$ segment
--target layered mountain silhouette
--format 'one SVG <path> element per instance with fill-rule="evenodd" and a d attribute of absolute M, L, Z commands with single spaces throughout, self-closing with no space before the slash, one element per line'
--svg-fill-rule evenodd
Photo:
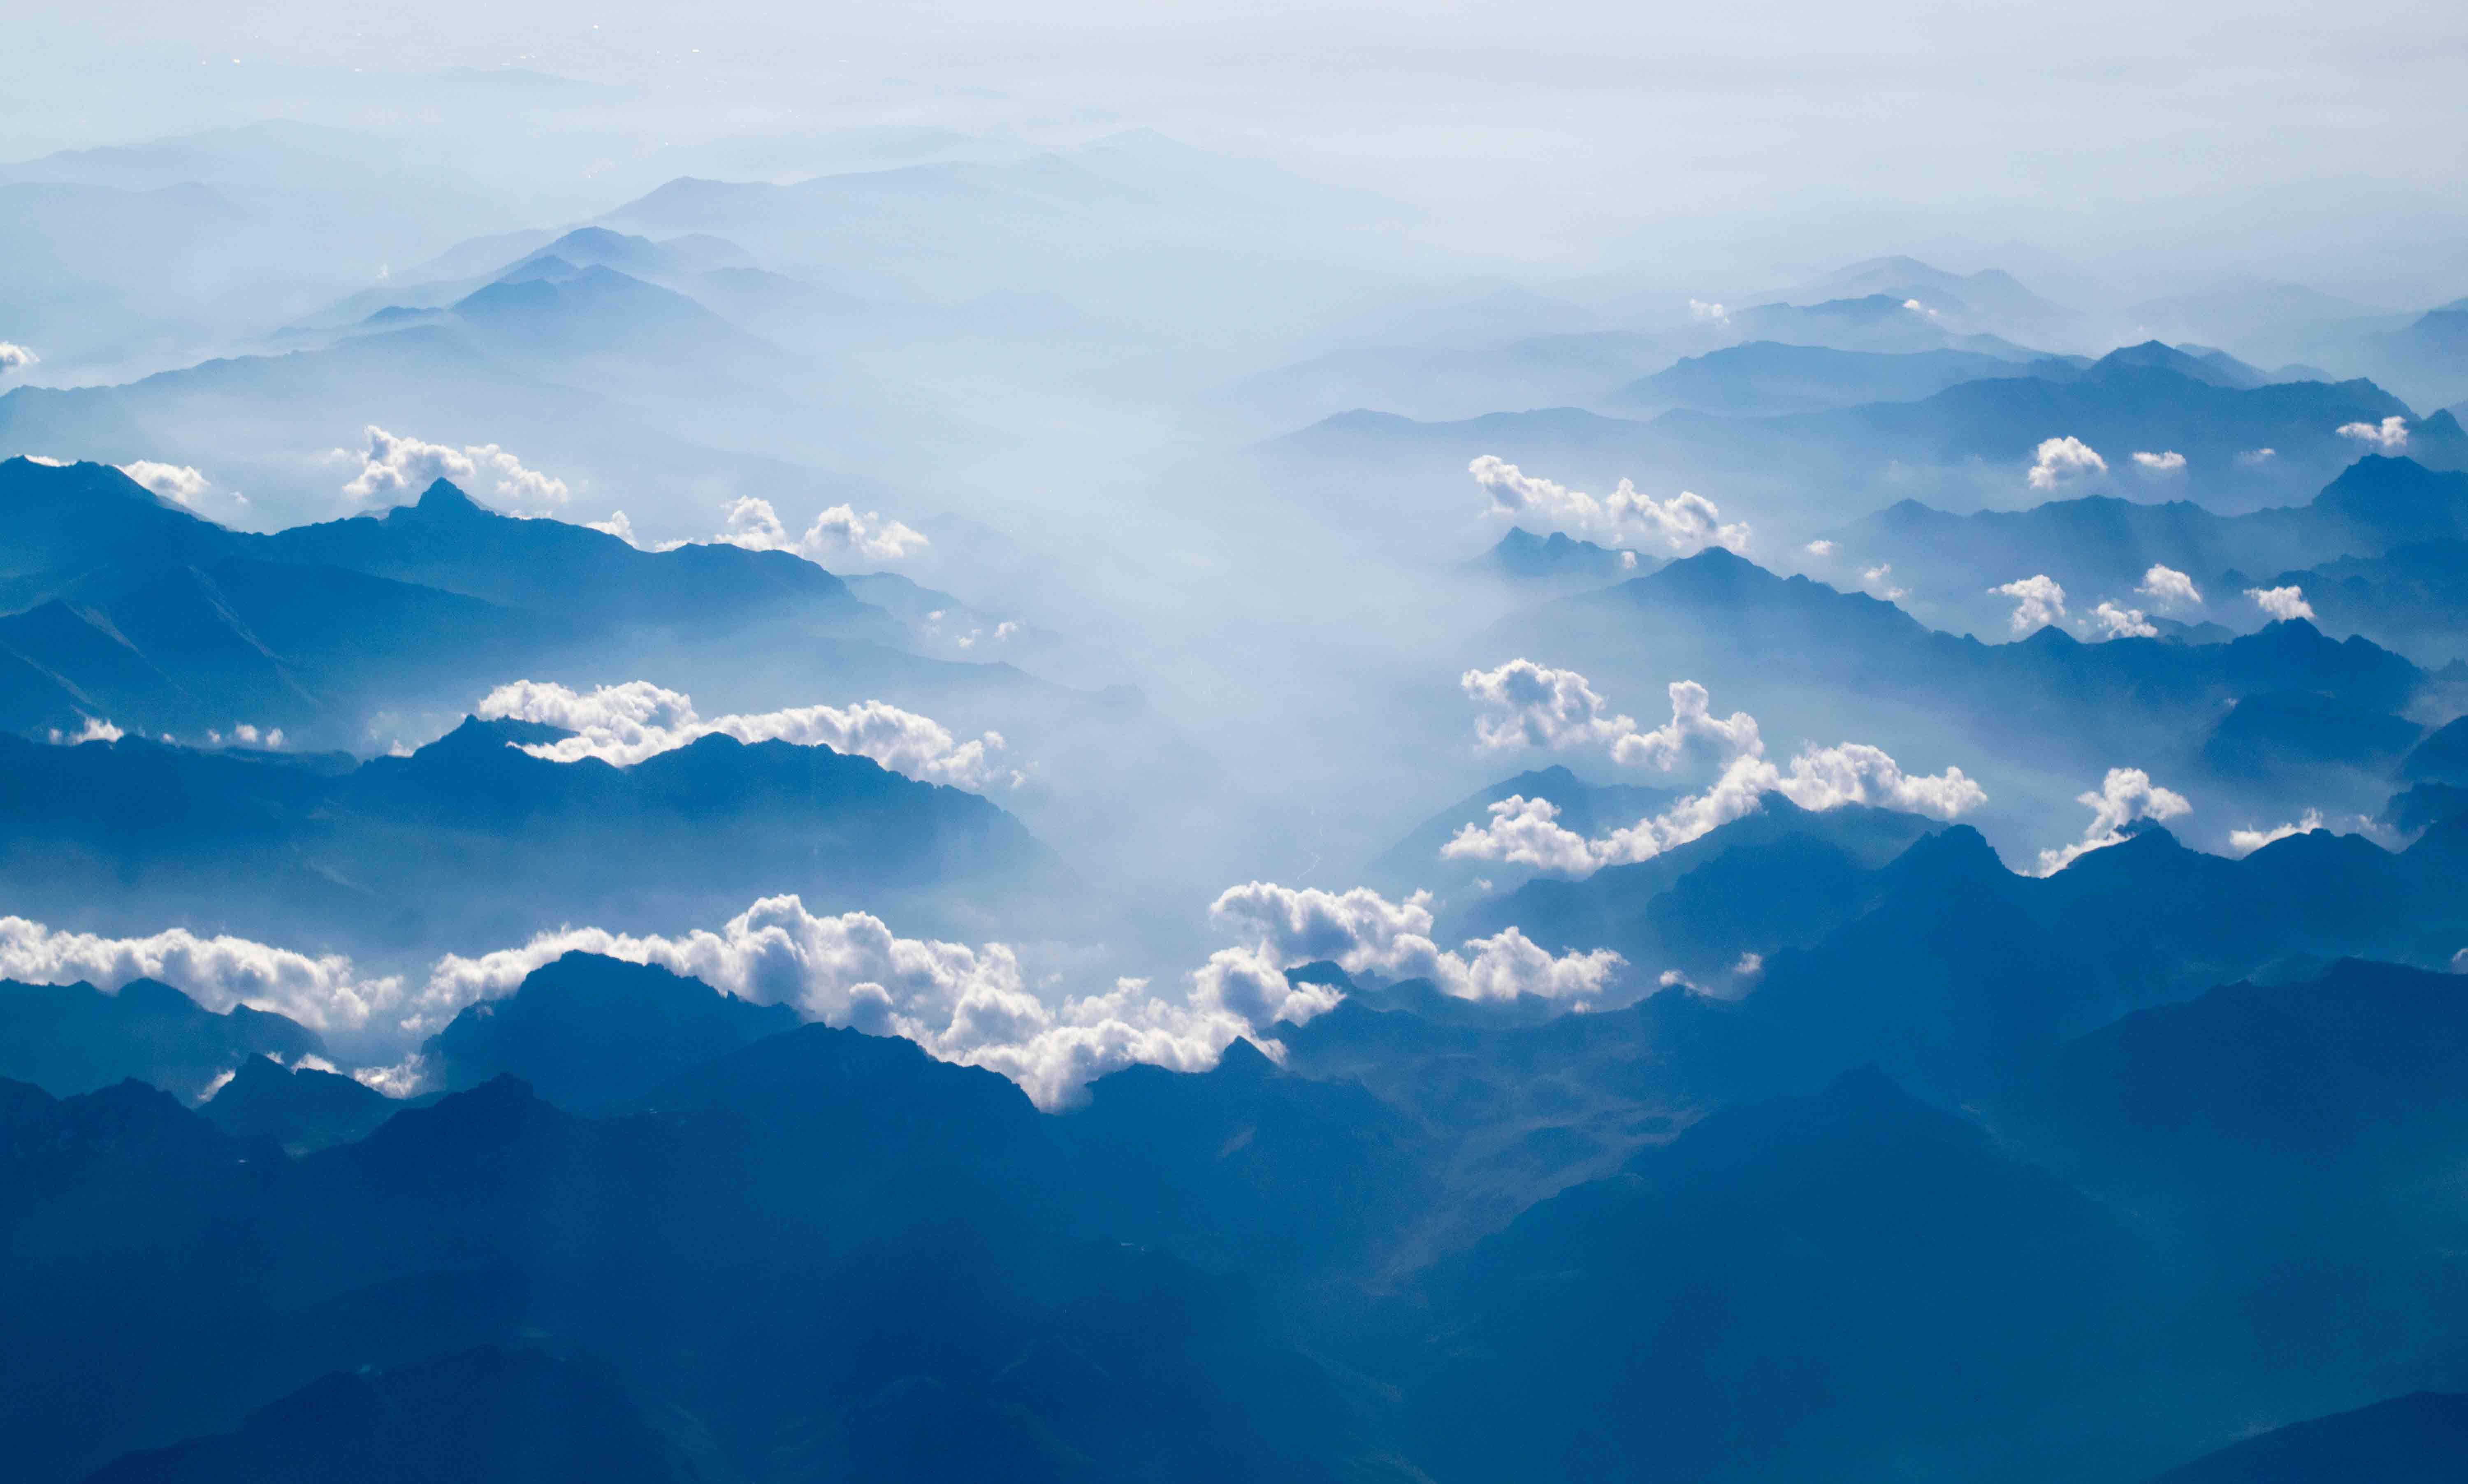
<path fill-rule="evenodd" d="M 62 986 L 0 981 L 0 1077 L 33 1084 L 57 1097 L 73 1096 L 134 1079 L 194 1100 L 236 1066 L 254 1061 L 291 1062 L 327 1052 L 317 1033 L 285 1016 L 238 1005 L 221 1014 L 207 1011 L 185 993 L 156 980 L 139 977 L 107 993 L 83 981 Z"/>
<path fill-rule="evenodd" d="M 979 795 L 894 774 L 866 758 L 777 741 L 747 744 L 717 733 L 628 766 L 546 761 L 520 750 L 549 734 L 524 723 L 472 721 L 405 757 L 380 757 L 338 771 L 306 767 L 277 755 L 201 753 L 135 739 L 60 747 L 1 737 L 9 829 L 0 862 L 14 909 L 58 926 L 143 934 L 171 922 L 195 923 L 266 941 L 424 951 L 513 945 L 556 926 L 614 919 L 671 931 L 717 925 L 763 896 L 800 891 L 811 909 L 911 912 L 958 933 L 1068 880 L 1053 856 L 1015 818 Z"/>
<path fill-rule="evenodd" d="M 2050 575 L 2086 608 L 2096 596 L 2180 618 L 2253 613 L 2241 592 L 2247 586 L 2300 585 L 2324 624 L 2383 642 L 2456 630 L 2454 583 L 2446 558 L 2468 535 L 2468 474 L 2430 469 L 2411 458 L 2369 455 L 2344 469 L 2306 504 L 2223 516 L 2185 500 L 2151 504 L 2104 495 L 2045 503 L 2025 511 L 1951 514 L 1907 500 L 1834 533 L 1838 545 L 1861 561 L 1890 560 L 1898 579 L 1930 593 L 1972 598 L 2000 573 Z M 2205 602 L 2200 609 L 2136 592 L 2152 565 L 2165 565 L 2193 579 Z"/>

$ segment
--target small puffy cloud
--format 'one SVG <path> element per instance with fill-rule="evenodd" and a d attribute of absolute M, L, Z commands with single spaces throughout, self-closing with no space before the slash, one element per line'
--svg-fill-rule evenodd
<path fill-rule="evenodd" d="M 2112 639 L 2130 637 L 2156 638 L 2159 632 L 2155 625 L 2150 624 L 2142 610 L 2121 607 L 2110 601 L 2102 600 L 2091 612 L 2091 617 L 2101 638 Z"/>
<path fill-rule="evenodd" d="M 1913 312 L 1932 321 L 1940 319 L 1939 312 L 1926 306 L 1916 299 L 1907 299 L 1902 306 L 1906 310 Z"/>
<path fill-rule="evenodd" d="M 1862 588 L 1871 595 L 1887 602 L 1896 602 L 1908 595 L 1908 590 L 1891 583 L 1891 563 L 1881 563 L 1861 570 Z"/>
<path fill-rule="evenodd" d="M 724 527 L 716 541 L 748 549 L 788 551 L 822 565 L 843 565 L 853 559 L 873 562 L 897 561 L 926 548 L 930 543 L 923 534 L 871 511 L 860 515 L 847 503 L 821 511 L 802 536 L 791 538 L 769 501 L 748 496 L 730 503 Z"/>
<path fill-rule="evenodd" d="M 0 341 L 0 377 L 24 371 L 38 363 L 40 358 L 34 352 L 24 346 L 6 341 Z"/>
<path fill-rule="evenodd" d="M 1611 742 L 1614 758 L 1670 767 L 1682 756 L 1711 752 L 1722 762 L 1722 772 L 1707 788 L 1599 840 L 1590 840 L 1559 824 L 1560 810 L 1546 800 L 1515 795 L 1491 805 L 1487 823 L 1464 825 L 1440 850 L 1445 858 L 1495 860 L 1567 877 L 1584 877 L 1604 866 L 1648 859 L 1762 809 L 1764 795 L 1778 792 L 1801 808 L 1818 811 L 1854 804 L 1899 810 L 1949 820 L 1987 801 L 1984 791 L 1956 767 L 1936 775 L 1908 775 L 1883 750 L 1863 742 L 1804 748 L 1783 770 L 1766 758 L 1755 719 L 1743 712 L 1716 721 L 1703 686 L 1686 680 L 1670 686 L 1674 719 L 1661 729 L 1623 732 Z"/>
<path fill-rule="evenodd" d="M 2164 607 L 2180 605 L 2199 606 L 2204 601 L 2193 580 L 2185 573 L 2159 564 L 2155 564 L 2148 568 L 2136 591 Z"/>
<path fill-rule="evenodd" d="M 615 537 L 630 545 L 640 546 L 628 515 L 623 510 L 616 510 L 604 521 L 583 523 L 586 528 Z"/>
<path fill-rule="evenodd" d="M 2172 450 L 2160 452 L 2144 451 L 2135 451 L 2132 456 L 2136 464 L 2147 469 L 2162 472 L 2182 471 L 2186 466 L 2186 458 L 2181 453 Z"/>
<path fill-rule="evenodd" d="M 562 481 L 529 468 L 513 454 L 494 444 L 455 448 L 395 434 L 371 423 L 364 428 L 368 446 L 360 455 L 336 449 L 338 459 L 360 459 L 360 470 L 341 488 L 344 494 L 358 499 L 399 499 L 417 496 L 442 478 L 468 491 L 483 487 L 518 506 L 539 507 L 565 503 L 571 492 Z"/>
<path fill-rule="evenodd" d="M 1720 303 L 1704 301 L 1692 298 L 1687 302 L 1692 320 L 1702 323 L 1727 323 L 1728 315 L 1726 307 Z"/>
<path fill-rule="evenodd" d="M 2106 473 L 2109 467 L 2103 457 L 2078 438 L 2067 436 L 2044 440 L 2037 446 L 2034 461 L 2027 477 L 2030 488 L 2041 491 L 2053 491 L 2077 480 Z"/>
<path fill-rule="evenodd" d="M 2016 606 L 2009 620 L 2012 632 L 2018 636 L 2026 635 L 2067 616 L 2065 593 L 2061 585 L 2043 573 L 1990 588 L 1989 594 L 2016 599 Z"/>
<path fill-rule="evenodd" d="M 872 699 L 843 709 L 822 705 L 704 719 L 696 713 L 690 696 L 642 681 L 600 687 L 586 694 L 556 684 L 525 680 L 498 687 L 483 697 L 474 713 L 484 719 L 510 719 L 545 723 L 578 735 L 522 749 L 551 762 L 571 763 L 588 757 L 625 767 L 717 732 L 748 743 L 778 740 L 869 758 L 888 769 L 926 781 L 981 789 L 1006 780 L 1016 788 L 1023 777 L 997 765 L 990 755 L 1006 747 L 1000 733 L 989 732 L 964 743 L 928 718 Z"/>
<path fill-rule="evenodd" d="M 2383 453 L 2394 453 L 2404 449 L 2409 444 L 2410 436 L 2407 421 L 2403 416 L 2393 415 L 2383 419 L 2379 424 L 2361 422 L 2345 423 L 2336 429 L 2338 436 L 2371 445 Z"/>
<path fill-rule="evenodd" d="M 2268 830 L 2239 829 L 2229 831 L 2228 841 L 2230 855 L 2240 858 L 2279 840 L 2298 834 L 2311 833 L 2324 828 L 2325 818 L 2319 810 L 2307 809 L 2296 823 L 2284 823 Z"/>
<path fill-rule="evenodd" d="M 403 987 L 400 977 L 363 977 L 347 957 L 308 955 L 231 936 L 201 937 L 178 928 L 142 938 L 108 938 L 87 933 L 60 932 L 19 917 L 0 917 L 0 978 L 53 985 L 83 981 L 114 993 L 132 979 L 149 978 L 172 985 L 217 1014 L 240 1004 L 282 1014 L 320 1031 L 358 1030 L 402 1004 Z"/>
<path fill-rule="evenodd" d="M 2245 589 L 2244 593 L 2274 621 L 2313 620 L 2316 616 L 2315 611 L 2303 597 L 2301 586 L 2290 585 L 2271 588 L 2256 587 Z"/>
<path fill-rule="evenodd" d="M 1489 938 L 1467 940 L 1459 949 L 1442 951 L 1430 936 L 1434 923 L 1426 892 L 1396 903 L 1361 886 L 1340 893 L 1255 881 L 1222 892 L 1210 910 L 1211 922 L 1245 943 L 1252 961 L 1289 967 L 1322 960 L 1332 961 L 1350 973 L 1375 972 L 1393 978 L 1429 978 L 1445 993 L 1467 999 L 1506 999 L 1528 993 L 1558 999 L 1586 999 L 1600 994 L 1624 960 L 1611 949 L 1553 956 L 1512 927 Z"/>
<path fill-rule="evenodd" d="M 1806 543 L 1803 549 L 1808 555 L 1821 559 L 1831 558 L 1836 550 L 1836 543 L 1827 539 L 1815 539 Z"/>
<path fill-rule="evenodd" d="M 2255 468 L 2262 466 L 2275 459 L 2276 451 L 2274 447 L 2265 446 L 2237 453 L 2234 457 L 2234 462 L 2241 467 Z"/>
<path fill-rule="evenodd" d="M 1582 537 L 1602 539 L 1618 546 L 1634 537 L 1659 543 L 1680 556 L 1693 555 L 1716 545 L 1737 552 L 1746 550 L 1751 531 L 1746 523 L 1723 524 L 1719 509 L 1711 500 L 1686 491 L 1661 501 L 1640 492 L 1625 478 L 1609 497 L 1600 498 L 1521 471 L 1519 467 L 1488 454 L 1471 461 L 1468 470 L 1489 495 L 1491 515 L 1533 519 Z"/>
<path fill-rule="evenodd" d="M 2093 817 L 2080 840 L 2040 852 L 2038 875 L 2051 876 L 2087 853 L 2122 842 L 2126 824 L 2144 819 L 2162 821 L 2190 813 L 2192 805 L 2182 796 L 2154 784 L 2143 769 L 2114 766 L 2107 773 L 2099 789 L 2078 795 L 2078 802 L 2093 810 Z"/>
<path fill-rule="evenodd" d="M 90 742 L 115 742 L 126 735 L 125 731 L 107 719 L 85 716 L 80 729 L 74 733 L 65 733 L 57 728 L 49 729 L 49 741 L 54 744 L 76 745 Z"/>

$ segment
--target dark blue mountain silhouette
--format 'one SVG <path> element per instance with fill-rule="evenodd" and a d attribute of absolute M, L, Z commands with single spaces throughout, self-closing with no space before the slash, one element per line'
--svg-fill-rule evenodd
<path fill-rule="evenodd" d="M 0 1076 L 37 1085 L 56 1096 L 80 1095 L 133 1078 L 194 1099 L 225 1073 L 250 1060 L 271 1056 L 289 1062 L 327 1051 L 318 1034 L 285 1016 L 238 1005 L 222 1014 L 209 1012 L 175 988 L 140 977 L 108 993 L 83 982 L 61 986 L 0 981 Z"/>

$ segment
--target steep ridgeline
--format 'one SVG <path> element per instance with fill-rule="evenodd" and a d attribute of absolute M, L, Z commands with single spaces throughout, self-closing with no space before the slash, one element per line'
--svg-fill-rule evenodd
<path fill-rule="evenodd" d="M 1411 1479 L 1362 1436 L 1375 1399 L 1298 1346 L 1282 1307 L 1240 1278 L 1184 1257 L 1181 1233 L 1253 1274 L 1286 1271 L 1290 1247 L 1313 1262 L 1324 1212 L 1384 1220 L 1350 1176 L 1387 1177 L 1378 1143 L 1360 1143 L 1368 1101 L 1256 1065 L 1122 1092 L 1129 1117 L 1048 1118 L 997 1075 L 934 1062 L 909 1043 L 813 1025 L 752 1042 L 658 1085 L 625 1117 L 594 1121 L 558 1110 L 509 1077 L 398 1115 L 363 1140 L 287 1161 L 133 1084 L 65 1102 L 0 1084 L 0 1250 L 44 1278 L 0 1310 L 13 1382 L 0 1402 L 0 1442 L 30 1484 L 70 1479 L 134 1448 L 177 1450 L 123 1462 L 106 1478 L 248 1476 L 251 1459 L 358 1459 L 390 1442 L 409 1451 L 399 1478 L 430 1478 L 454 1427 L 555 1460 L 652 1436 L 691 1442 L 701 1474 L 660 1473 L 654 1448 L 611 1476 L 850 1480 Z M 590 1385 L 482 1352 L 488 1345 L 583 1358 Z M 1269 1377 L 1280 1404 L 1257 1404 Z"/>
<path fill-rule="evenodd" d="M 1277 471 L 1341 468 L 1383 488 L 1443 489 L 1474 458 L 1488 453 L 1573 487 L 1601 491 L 1629 476 L 1660 495 L 1680 488 L 1718 492 L 1724 508 L 1821 528 L 1846 515 L 1909 498 L 1952 508 L 2009 506 L 2033 493 L 2027 478 L 2044 440 L 2074 437 L 2100 454 L 2108 469 L 2092 491 L 2148 499 L 2182 495 L 2228 512 L 2304 500 L 2356 459 L 2362 445 L 2338 429 L 2399 417 L 2410 455 L 2434 468 L 2468 468 L 2468 435 L 2447 412 L 2419 417 L 2371 381 L 2236 384 L 2214 365 L 2166 347 L 2119 351 L 2085 368 L 2016 362 L 1999 374 L 1960 382 L 1914 400 L 1879 400 L 1775 415 L 1728 415 L 1679 406 L 1644 422 L 1562 406 L 1426 422 L 1381 411 L 1348 411 L 1263 445 L 1263 456 Z M 1795 396 L 1795 371 L 1747 380 L 1740 399 Z M 2133 453 L 2182 454 L 2182 464 L 2150 470 Z"/>
<path fill-rule="evenodd" d="M 327 1050 L 316 1032 L 282 1016 L 239 1005 L 217 1015 L 179 991 L 156 980 L 139 978 L 106 993 L 88 983 L 45 986 L 0 979 L 0 1077 L 35 1085 L 57 1097 L 81 1094 L 134 1078 L 194 1101 L 243 1062 L 275 1058 L 289 1063 Z"/>
<path fill-rule="evenodd" d="M 958 935 L 1070 887 L 1058 862 L 1015 818 L 980 795 L 891 773 L 869 759 L 778 741 L 745 744 L 718 733 L 623 768 L 590 758 L 560 764 L 520 750 L 559 733 L 522 723 L 472 721 L 409 755 L 319 768 L 282 754 L 201 753 L 135 739 L 59 747 L 0 736 L 0 807 L 10 824 L 0 847 L 0 878 L 13 911 L 60 927 L 143 935 L 173 923 L 211 926 L 264 941 L 413 954 L 508 947 L 559 925 L 621 925 L 637 931 L 716 926 L 763 896 L 797 891 L 814 912 L 865 908 Z"/>
<path fill-rule="evenodd" d="M 1854 740 L 1883 746 L 1907 767 L 1929 772 L 1954 764 L 1983 783 L 1990 800 L 1981 820 L 2045 831 L 2114 765 L 2137 766 L 2192 797 L 2210 829 L 2276 824 L 2305 807 L 2370 812 L 2389 794 L 2388 747 L 2419 728 L 2399 716 L 2441 681 L 2361 637 L 2336 642 L 2300 618 L 2217 645 L 2138 637 L 2086 644 L 2050 626 L 2019 642 L 1992 644 L 1931 629 L 1889 603 L 1798 577 L 1784 579 L 1718 547 L 1616 587 L 1550 602 L 1511 616 L 1462 653 L 1465 664 L 1488 666 L 1520 654 L 1580 671 L 1617 706 L 1643 714 L 1674 680 L 1708 683 L 1717 715 L 1743 708 L 1757 718 L 1771 751 Z M 2214 748 L 2215 734 L 2252 731 L 2229 716 L 2234 702 L 2297 692 L 2310 697 L 2283 708 L 2308 721 Z"/>
<path fill-rule="evenodd" d="M 1934 600 L 1970 599 L 2006 575 L 2046 574 L 2087 608 L 2096 597 L 2188 621 L 2214 613 L 2239 624 L 2255 615 L 2244 588 L 2298 584 L 2326 630 L 2361 634 L 2436 665 L 2457 656 L 2468 636 L 2468 600 L 2457 558 L 2468 548 L 2468 473 L 2430 469 L 2411 458 L 2368 455 L 2343 470 L 2307 504 L 2222 516 L 2183 499 L 2156 505 L 2104 495 L 2050 502 L 2030 509 L 1953 515 L 1908 500 L 1829 535 L 1846 562 L 1891 561 L 1894 581 Z M 2204 601 L 2194 605 L 2136 594 L 2153 565 L 2164 565 L 2192 578 Z"/>

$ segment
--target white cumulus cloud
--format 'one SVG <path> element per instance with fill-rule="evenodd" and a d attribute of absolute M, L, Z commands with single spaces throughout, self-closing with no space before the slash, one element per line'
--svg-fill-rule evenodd
<path fill-rule="evenodd" d="M 2245 589 L 2243 594 L 2251 599 L 2272 619 L 2276 621 L 2314 620 L 2316 612 L 2305 600 L 2300 585 L 2289 585 L 2271 588 L 2256 587 Z"/>
<path fill-rule="evenodd" d="M 2012 632 L 2018 636 L 2025 635 L 2067 616 L 2065 593 L 2061 585 L 2044 573 L 2002 584 L 1988 590 L 1991 595 L 2013 598 L 2017 605 L 2009 620 Z"/>
<path fill-rule="evenodd" d="M 2136 591 L 2162 607 L 2181 605 L 2199 606 L 2204 601 L 2190 575 L 2160 564 L 2155 564 L 2148 568 Z"/>
<path fill-rule="evenodd" d="M 1667 771 L 1687 758 L 1709 758 L 1719 763 L 1761 747 L 1753 719 L 1741 712 L 1722 719 L 1711 716 L 1709 692 L 1694 681 L 1674 682 L 1668 689 L 1673 719 L 1649 730 L 1629 716 L 1612 713 L 1581 672 L 1549 668 L 1520 657 L 1489 672 L 1468 671 L 1461 677 L 1461 689 L 1488 713 L 1476 719 L 1477 742 L 1486 751 L 1523 746 L 1557 749 L 1602 746 L 1622 765 L 1656 766 Z"/>
<path fill-rule="evenodd" d="M 1809 555 L 1821 559 L 1831 558 L 1836 550 L 1836 543 L 1827 539 L 1814 539 L 1805 544 L 1803 550 Z"/>
<path fill-rule="evenodd" d="M 1490 806 L 1487 823 L 1464 825 L 1440 850 L 1445 858 L 1494 860 L 1578 878 L 1605 866 L 1647 859 L 1760 810 L 1766 793 L 1779 793 L 1803 809 L 1821 810 L 1856 804 L 1899 810 L 1949 820 L 1987 801 L 1983 790 L 1956 767 L 1935 775 L 1909 775 L 1884 750 L 1862 742 L 1805 748 L 1782 769 L 1766 757 L 1755 719 L 1744 712 L 1717 721 L 1711 715 L 1708 692 L 1695 681 L 1671 684 L 1672 721 L 1647 732 L 1623 716 L 1612 719 L 1628 728 L 1591 726 L 1582 735 L 1608 742 L 1616 759 L 1672 768 L 1682 757 L 1713 754 L 1723 771 L 1707 788 L 1601 839 L 1588 839 L 1558 823 L 1560 810 L 1547 800 L 1514 795 Z"/>
<path fill-rule="evenodd" d="M 1489 938 L 1468 940 L 1458 949 L 1441 950 L 1431 937 L 1433 923 L 1428 892 L 1395 902 L 1365 887 L 1337 892 L 1256 881 L 1224 890 L 1211 906 L 1211 922 L 1242 941 L 1251 961 L 1288 968 L 1325 959 L 1351 973 L 1374 972 L 1391 978 L 1429 978 L 1445 993 L 1467 999 L 1504 999 L 1526 993 L 1560 999 L 1582 999 L 1599 994 L 1625 960 L 1607 948 L 1554 957 L 1512 927 Z"/>
<path fill-rule="evenodd" d="M 1891 563 L 1881 563 L 1861 570 L 1862 587 L 1871 595 L 1887 602 L 1896 602 L 1908 595 L 1908 589 L 1891 583 Z"/>
<path fill-rule="evenodd" d="M 498 687 L 483 697 L 474 713 L 484 719 L 511 719 L 544 723 L 578 735 L 523 748 L 526 753 L 567 764 L 588 757 L 625 767 L 717 732 L 748 743 L 777 740 L 869 758 L 886 768 L 921 780 L 972 788 L 1023 782 L 1021 774 L 1000 767 L 990 756 L 1004 749 L 1004 739 L 994 731 L 964 742 L 929 718 L 871 699 L 844 708 L 820 705 L 707 719 L 697 715 L 690 696 L 640 680 L 579 693 L 561 685 L 525 680 Z"/>
<path fill-rule="evenodd" d="M 1490 514 L 1503 517 L 1531 518 L 1577 536 L 1619 545 L 1635 537 L 1663 545 L 1677 555 L 1690 556 L 1715 545 L 1737 552 L 1746 550 L 1751 531 L 1746 523 L 1723 524 L 1719 508 L 1707 498 L 1686 491 L 1661 501 L 1636 491 L 1631 481 L 1623 478 L 1611 496 L 1600 498 L 1521 471 L 1518 467 L 1490 454 L 1472 460 L 1468 470 L 1490 496 Z"/>
<path fill-rule="evenodd" d="M 53 744 L 76 745 L 90 742 L 115 742 L 126 735 L 125 731 L 106 719 L 84 715 L 80 728 L 76 733 L 65 733 L 57 727 L 49 730 L 49 740 Z"/>
<path fill-rule="evenodd" d="M 342 492 L 356 499 L 416 497 L 442 478 L 471 493 L 482 488 L 518 506 L 540 507 L 565 503 L 571 492 L 562 481 L 525 467 L 514 454 L 493 444 L 458 448 L 396 435 L 374 423 L 365 427 L 368 447 L 356 456 L 349 450 L 335 449 L 337 459 L 360 459 L 360 471 L 342 487 Z"/>
<path fill-rule="evenodd" d="M 2103 638 L 2112 639 L 2130 637 L 2158 637 L 2159 629 L 2149 622 L 2142 610 L 2119 606 L 2111 601 L 2103 600 L 2092 610 L 2091 617 Z"/>
<path fill-rule="evenodd" d="M 2361 422 L 2345 423 L 2336 429 L 2338 436 L 2372 445 L 2387 454 L 2403 450 L 2411 440 L 2407 421 L 2403 416 L 2393 415 L 2383 419 L 2379 424 Z"/>
<path fill-rule="evenodd" d="M 2136 464 L 2147 469 L 2163 472 L 2182 470 L 2186 466 L 2186 458 L 2181 453 L 2170 450 L 2158 452 L 2148 451 L 2135 451 L 2132 456 Z"/>
<path fill-rule="evenodd" d="M 2027 477 L 2030 488 L 2041 491 L 2052 491 L 2074 481 L 2107 472 L 2108 465 L 2102 456 L 2075 436 L 2046 438 L 2037 445 L 2034 461 Z"/>
<path fill-rule="evenodd" d="M 140 460 L 118 468 L 133 481 L 156 495 L 186 506 L 194 507 L 212 487 L 212 481 L 194 468 L 147 460 Z"/>
<path fill-rule="evenodd" d="M 2093 817 L 2080 840 L 2040 852 L 2038 874 L 2045 877 L 2057 873 L 2087 853 L 2121 843 L 2125 825 L 2139 819 L 2161 821 L 2190 813 L 2192 805 L 2182 795 L 2154 784 L 2141 768 L 2113 767 L 2107 771 L 2100 789 L 2080 794 L 2077 801 L 2093 810 Z"/>
<path fill-rule="evenodd" d="M 0 376 L 20 372 L 37 364 L 40 358 L 34 352 L 25 346 L 6 341 L 0 341 Z"/>
<path fill-rule="evenodd" d="M 748 496 L 731 502 L 719 542 L 750 549 L 788 551 L 821 565 L 844 564 L 852 559 L 872 562 L 898 561 L 929 545 L 926 536 L 872 511 L 859 515 L 847 503 L 822 510 L 802 536 L 791 538 L 769 501 Z"/>

